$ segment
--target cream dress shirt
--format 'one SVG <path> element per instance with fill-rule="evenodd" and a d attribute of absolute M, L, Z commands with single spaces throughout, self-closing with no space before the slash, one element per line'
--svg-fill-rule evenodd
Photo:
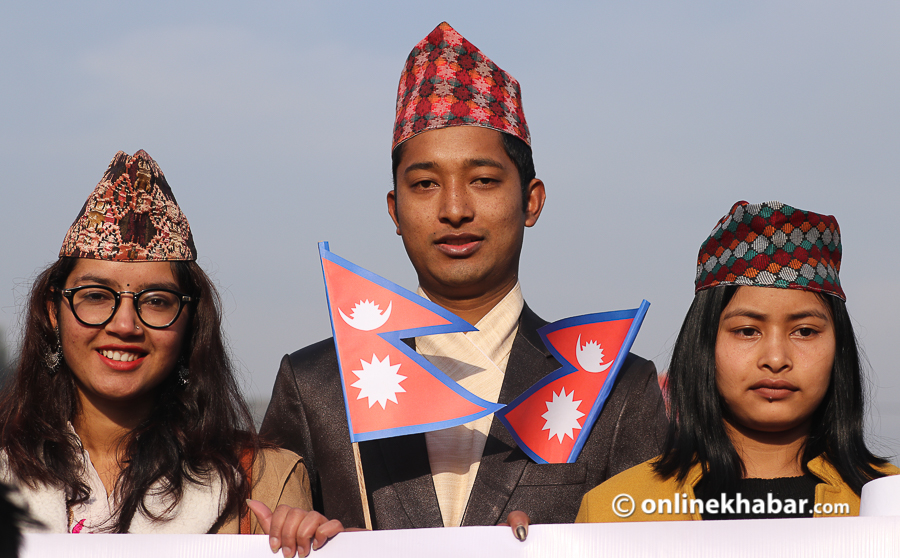
<path fill-rule="evenodd" d="M 415 338 L 416 350 L 464 388 L 481 398 L 494 403 L 498 400 L 510 352 L 518 327 L 518 321 L 525 303 L 518 282 L 511 291 L 475 325 L 478 331 L 461 332 Z M 444 526 L 460 526 L 471 492 L 493 418 L 493 413 L 479 419 L 459 426 L 431 432 L 425 434 L 431 470 Z M 420 287 L 417 294 L 427 297 Z"/>

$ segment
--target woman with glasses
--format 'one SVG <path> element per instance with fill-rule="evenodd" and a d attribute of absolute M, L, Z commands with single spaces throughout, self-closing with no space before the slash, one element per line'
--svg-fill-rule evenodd
<path fill-rule="evenodd" d="M 718 223 L 699 251 L 694 298 L 674 347 L 668 374 L 670 424 L 662 455 L 613 477 L 585 495 L 576 521 L 583 522 L 815 517 L 859 515 L 861 487 L 868 481 L 900 471 L 867 449 L 864 434 L 864 392 L 861 360 L 839 277 L 842 249 L 837 219 L 775 202 L 751 204 L 739 201 Z"/>
<path fill-rule="evenodd" d="M 208 533 L 269 532 L 274 550 L 308 553 L 313 537 L 318 545 L 342 529 L 339 522 L 327 520 L 312 510 L 306 468 L 296 454 L 260 445 L 222 338 L 220 303 L 214 285 L 198 265 L 191 230 L 157 164 L 143 150 L 132 156 L 119 152 L 66 235 L 58 260 L 36 278 L 28 303 L 23 342 L 15 375 L 0 397 L 0 479 L 17 485 L 29 506 L 29 513 L 51 532 L 88 533 Z M 252 517 L 245 502 L 250 498 L 262 501 L 252 504 L 259 517 Z"/>

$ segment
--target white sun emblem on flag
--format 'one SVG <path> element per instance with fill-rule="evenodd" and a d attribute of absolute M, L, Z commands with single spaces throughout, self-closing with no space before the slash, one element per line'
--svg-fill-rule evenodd
<path fill-rule="evenodd" d="M 351 371 L 359 378 L 352 386 L 360 389 L 357 399 L 368 398 L 368 404 L 370 408 L 377 402 L 384 409 L 388 400 L 398 404 L 396 393 L 406 392 L 404 388 L 399 385 L 407 377 L 397 374 L 401 364 L 391 365 L 388 354 L 381 362 L 374 353 L 371 362 L 360 359 L 362 370 L 355 370 Z"/>
<path fill-rule="evenodd" d="M 577 409 L 582 400 L 573 401 L 574 389 L 568 395 L 563 387 L 560 393 L 553 392 L 553 400 L 546 402 L 547 412 L 542 415 L 546 422 L 542 430 L 549 430 L 548 440 L 556 436 L 561 444 L 564 437 L 574 438 L 572 431 L 582 428 L 577 419 L 585 415 Z"/>

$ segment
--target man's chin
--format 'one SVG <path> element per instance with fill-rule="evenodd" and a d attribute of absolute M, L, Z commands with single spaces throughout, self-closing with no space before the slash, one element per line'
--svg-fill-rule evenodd
<path fill-rule="evenodd" d="M 511 283 L 507 281 L 498 282 L 491 274 L 476 273 L 456 273 L 436 278 L 426 284 L 420 280 L 420 284 L 429 296 L 433 295 L 450 300 L 467 300 L 480 298 L 502 288 L 502 284 Z M 512 280 L 510 287 L 516 283 Z"/>

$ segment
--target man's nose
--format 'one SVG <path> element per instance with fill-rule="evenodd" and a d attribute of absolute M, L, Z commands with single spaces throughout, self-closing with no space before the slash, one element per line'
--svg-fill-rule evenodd
<path fill-rule="evenodd" d="M 471 221 L 474 217 L 474 209 L 467 186 L 468 185 L 451 182 L 442 189 L 440 199 L 441 205 L 439 215 L 440 219 L 449 223 L 454 226 L 458 226 L 466 222 Z"/>

